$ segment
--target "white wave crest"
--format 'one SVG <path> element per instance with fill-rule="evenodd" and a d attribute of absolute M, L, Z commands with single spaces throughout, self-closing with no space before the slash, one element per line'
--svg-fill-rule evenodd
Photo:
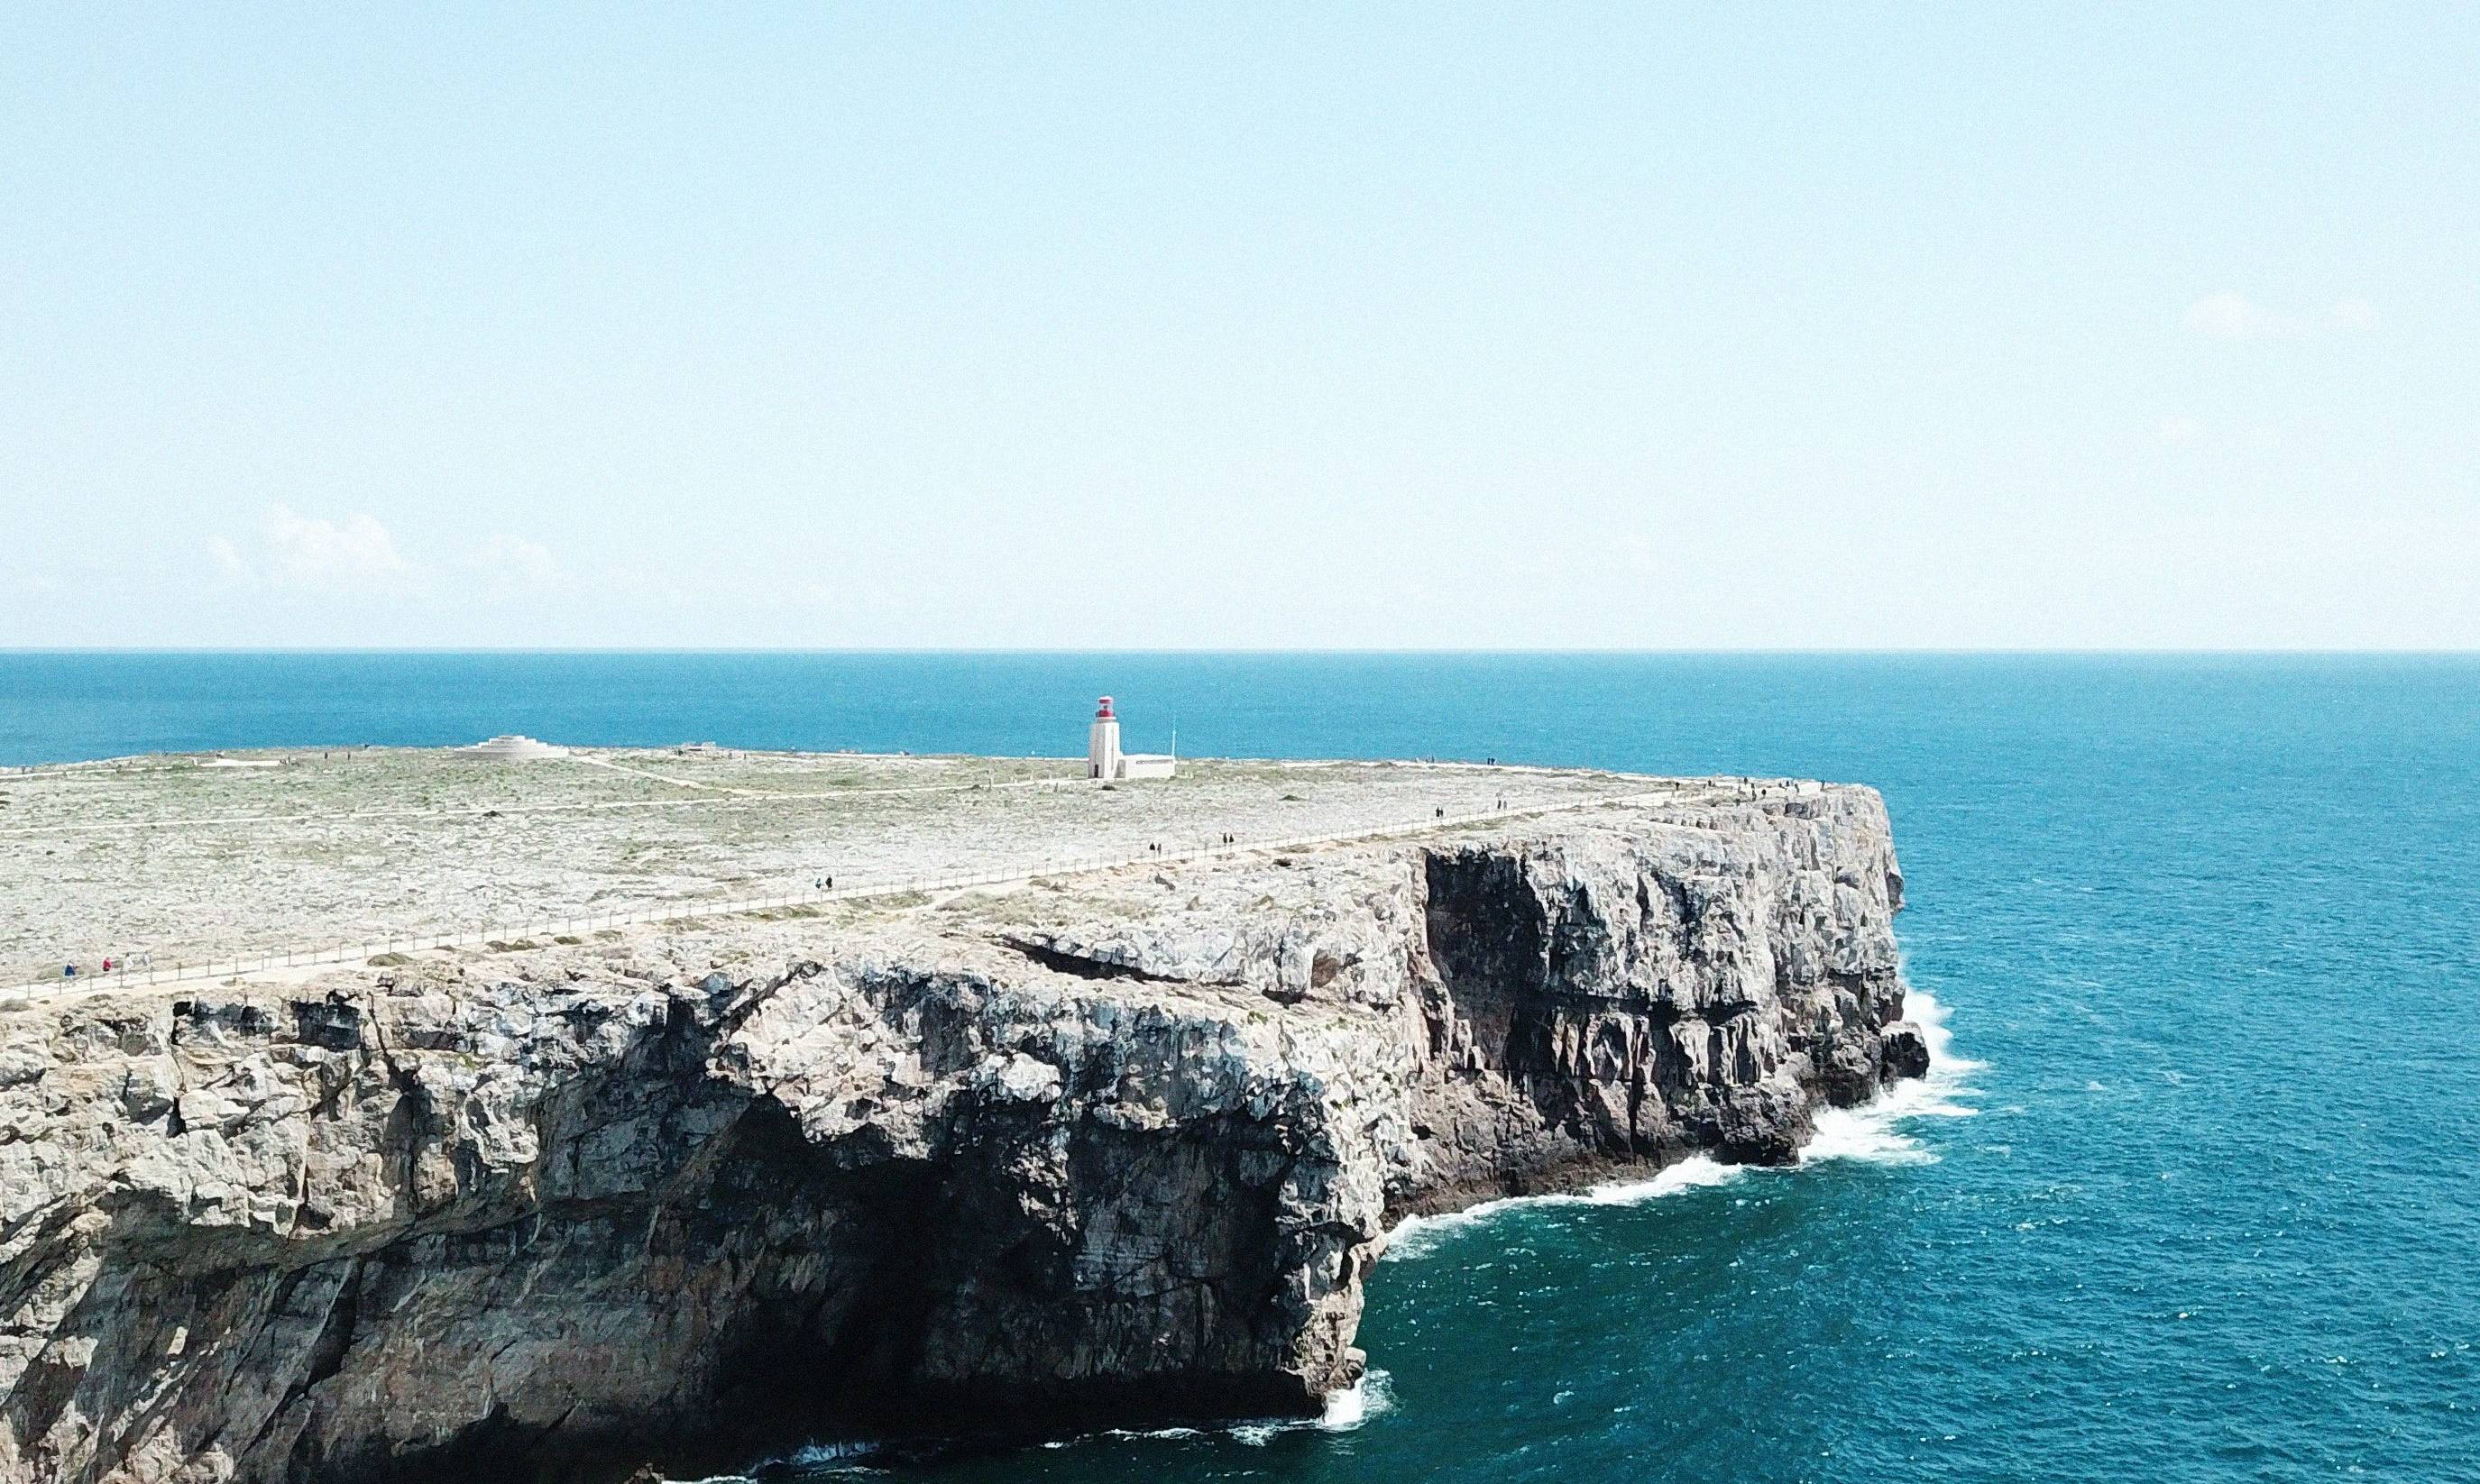
<path fill-rule="evenodd" d="M 1502 1197 L 1451 1213 L 1405 1217 L 1389 1232 L 1382 1260 L 1419 1256 L 1431 1251 L 1454 1233 L 1517 1208 L 1537 1209 L 1565 1205 L 1633 1206 L 1683 1191 L 1728 1184 L 1744 1174 L 1744 1166 L 1726 1165 L 1700 1154 L 1663 1168 L 1648 1179 L 1607 1182 L 1576 1191 Z"/>
<path fill-rule="evenodd" d="M 875 1442 L 851 1440 L 820 1442 L 807 1445 L 783 1457 L 771 1458 L 756 1467 L 753 1473 L 767 1474 L 788 1471 L 796 1477 L 837 1477 L 885 1473 L 872 1464 L 884 1446 Z M 719 1474 L 673 1484 L 754 1484 L 752 1474 Z"/>
<path fill-rule="evenodd" d="M 1390 1378 L 1385 1370 L 1373 1368 L 1351 1387 L 1329 1395 L 1321 1415 L 1314 1418 L 1280 1418 L 1249 1420 L 1209 1426 L 1178 1425 L 1150 1429 L 1113 1429 L 1047 1442 L 1043 1447 L 1061 1450 L 1094 1439 L 1116 1441 L 1183 1441 L 1221 1433 L 1245 1446 L 1262 1446 L 1280 1434 L 1304 1430 L 1349 1432 L 1394 1406 Z"/>
<path fill-rule="evenodd" d="M 1262 1446 L 1282 1433 L 1311 1429 L 1327 1432 L 1349 1432 L 1393 1408 L 1391 1379 L 1385 1370 L 1372 1367 L 1354 1386 L 1329 1395 L 1323 1414 L 1316 1419 L 1275 1419 L 1230 1424 L 1223 1430 L 1235 1441 L 1251 1446 Z"/>
<path fill-rule="evenodd" d="M 1901 1130 L 1904 1123 L 1921 1117 L 1969 1117 L 1979 1110 L 1957 1100 L 1976 1093 L 1969 1079 L 1986 1064 L 1954 1054 L 1947 1008 L 1924 991 L 1907 990 L 1906 1015 L 1921 1028 L 1930 1063 L 1926 1077 L 1895 1083 L 1870 1103 L 1854 1109 L 1825 1109 L 1817 1113 L 1814 1138 L 1800 1150 L 1799 1164 L 1840 1160 L 1896 1164 L 1935 1163 L 1936 1156 Z M 1728 1165 L 1699 1155 L 1666 1167 L 1648 1180 L 1606 1183 L 1580 1191 L 1499 1198 L 1451 1213 L 1404 1218 L 1389 1232 L 1382 1260 L 1418 1257 L 1433 1251 L 1453 1234 L 1514 1209 L 1570 1205 L 1629 1206 L 1687 1190 L 1726 1184 L 1750 1172 L 1753 1166 Z"/>
<path fill-rule="evenodd" d="M 1841 1160 L 1899 1164 L 1934 1163 L 1936 1157 L 1899 1128 L 1916 1117 L 1971 1117 L 1980 1111 L 1957 1100 L 1977 1093 L 1968 1079 L 1987 1064 L 1958 1056 L 1952 1051 L 1948 1010 L 1924 991 L 1907 992 L 1907 1017 L 1920 1026 L 1930 1061 L 1926 1077 L 1899 1083 L 1860 1109 L 1826 1109 L 1817 1115 L 1815 1136 L 1799 1154 L 1800 1164 Z M 1694 1190 L 1722 1186 L 1763 1171 L 1757 1166 L 1727 1165 L 1701 1155 L 1666 1167 L 1648 1179 L 1608 1182 L 1577 1191 L 1498 1198 L 1452 1213 L 1403 1218 L 1387 1235 L 1382 1260 L 1421 1257 L 1457 1232 L 1518 1208 L 1561 1206 L 1632 1206 Z M 1116 1429 L 1046 1443 L 1045 1448 L 1067 1448 L 1086 1440 L 1178 1441 L 1219 1432 L 1245 1446 L 1263 1446 L 1279 1435 L 1302 1429 L 1348 1432 L 1393 1408 L 1389 1373 L 1374 1367 L 1354 1386 L 1330 1396 L 1319 1418 L 1247 1420 L 1210 1428 L 1186 1425 L 1145 1430 Z M 868 1444 L 829 1444 L 804 1448 L 788 1463 L 827 1472 L 870 1472 Z"/>
<path fill-rule="evenodd" d="M 1372 1368 L 1352 1387 L 1329 1396 L 1324 1414 L 1313 1424 L 1321 1430 L 1332 1432 L 1349 1431 L 1392 1409 L 1394 1402 L 1390 1375 L 1384 1369 Z"/>
<path fill-rule="evenodd" d="M 1318 1417 L 1249 1420 L 1204 1426 L 1184 1424 L 1147 1429 L 1109 1429 L 1041 1442 L 1043 1449 L 1059 1450 L 1097 1441 L 1126 1442 L 1178 1442 L 1220 1434 L 1245 1446 L 1264 1446 L 1279 1435 L 1298 1431 L 1350 1432 L 1392 1409 L 1394 1402 L 1390 1377 L 1384 1369 L 1372 1368 L 1351 1387 L 1330 1394 Z M 885 1445 L 862 1441 L 816 1443 L 761 1466 L 758 1471 L 788 1471 L 797 1477 L 823 1477 L 881 1473 L 888 1471 L 873 1466 Z M 693 1484 L 754 1484 L 749 1475 L 728 1474 L 698 1480 Z"/>
<path fill-rule="evenodd" d="M 1930 1058 L 1926 1076 L 1894 1084 L 1873 1100 L 1858 1108 L 1822 1110 L 1817 1114 L 1815 1135 L 1799 1153 L 1800 1164 L 1841 1160 L 1894 1164 L 1934 1164 L 1936 1156 L 1903 1130 L 1902 1125 L 1921 1117 L 1969 1117 L 1980 1110 L 1957 1100 L 1976 1093 L 1970 1075 L 1985 1068 L 1985 1063 L 1959 1057 L 1952 1050 L 1948 1010 L 1925 991 L 1907 991 L 1907 1016 L 1920 1027 Z"/>

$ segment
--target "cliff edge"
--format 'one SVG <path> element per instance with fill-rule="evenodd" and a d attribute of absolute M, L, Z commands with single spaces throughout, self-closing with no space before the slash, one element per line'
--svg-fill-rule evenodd
<path fill-rule="evenodd" d="M 1892 922 L 1902 890 L 1883 803 L 1865 787 L 1811 787 L 1756 798 L 1609 805 L 1406 840 L 1039 881 L 1017 889 L 518 942 L 273 983 L 136 989 L 0 1014 L 0 1475 L 25 1481 L 618 1478 L 642 1463 L 694 1475 L 832 1435 L 969 1431 L 1006 1437 L 1089 1423 L 1305 1412 L 1357 1378 L 1361 1280 L 1396 1216 L 1713 1154 L 1738 1162 L 1792 1159 L 1820 1103 L 1854 1104 L 1925 1061 L 1903 1011 Z"/>

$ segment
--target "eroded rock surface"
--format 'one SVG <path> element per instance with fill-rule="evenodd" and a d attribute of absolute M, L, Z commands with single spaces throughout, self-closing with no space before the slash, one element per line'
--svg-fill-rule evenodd
<path fill-rule="evenodd" d="M 0 1022 L 0 1476 L 20 1480 L 619 1479 L 649 1461 L 677 1474 L 724 1468 L 818 1437 L 972 1425 L 1000 1433 L 1188 1416 L 1302 1412 L 1356 1377 L 1361 1280 L 1394 1216 L 1711 1152 L 1741 1161 L 1792 1158 L 1820 1101 L 1852 1103 L 1925 1062 L 1905 1027 L 1891 920 L 1901 891 L 1883 806 L 1868 789 L 1831 788 L 1726 806 L 1619 806 L 1399 843 L 1086 878 L 878 913 L 749 919 L 330 973 L 304 985 L 126 993 Z"/>

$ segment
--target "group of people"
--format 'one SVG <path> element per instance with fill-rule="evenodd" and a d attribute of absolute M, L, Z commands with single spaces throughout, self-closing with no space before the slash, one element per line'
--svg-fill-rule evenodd
<path fill-rule="evenodd" d="M 109 975 L 116 971 L 126 971 L 130 966 L 130 960 L 124 957 L 104 956 L 100 960 L 99 974 Z M 62 978 L 69 980 L 80 976 L 80 966 L 72 960 L 64 963 Z"/>

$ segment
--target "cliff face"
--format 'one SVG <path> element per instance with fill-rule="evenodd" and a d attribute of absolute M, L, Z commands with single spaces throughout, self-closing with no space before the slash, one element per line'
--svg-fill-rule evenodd
<path fill-rule="evenodd" d="M 896 915 L 734 922 L 325 976 L 308 985 L 97 998 L 0 1022 L 0 1475 L 23 1480 L 614 1477 L 648 1460 L 679 1472 L 722 1468 L 819 1436 L 915 1430 L 1041 1431 L 1090 1421 L 1302 1412 L 1356 1377 L 1360 1281 L 1393 1215 L 1711 1151 L 1735 1160 L 1789 1159 L 1818 1100 L 1855 1102 L 1920 1057 L 1901 1010 L 1891 921 L 1900 889 L 1882 805 L 1866 789 L 1836 789 L 1720 809 L 1606 808 L 1527 826 L 963 899 Z"/>

